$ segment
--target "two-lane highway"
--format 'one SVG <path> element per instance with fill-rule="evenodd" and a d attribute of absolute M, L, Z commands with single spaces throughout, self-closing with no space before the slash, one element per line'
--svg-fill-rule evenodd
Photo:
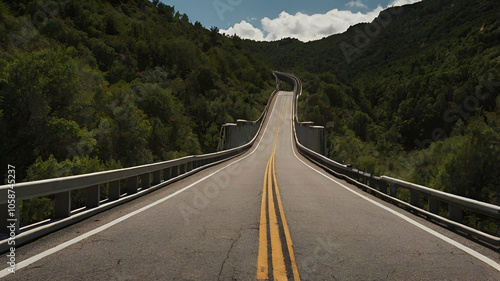
<path fill-rule="evenodd" d="M 292 92 L 281 92 L 275 97 L 261 133 L 255 145 L 244 155 L 205 170 L 162 189 L 62 230 L 17 249 L 16 258 L 19 267 L 15 274 L 7 274 L 5 280 L 257 280 L 434 280 L 500 280 L 500 258 L 499 254 L 358 190 L 354 187 L 327 174 L 296 153 L 292 139 L 292 103 L 294 98 Z"/>
<path fill-rule="evenodd" d="M 264 179 L 262 195 L 260 223 L 259 228 L 259 251 L 257 269 L 257 280 L 288 280 L 289 277 L 293 280 L 300 280 L 298 269 L 293 249 L 293 245 L 282 202 L 276 175 L 276 166 L 275 164 L 277 145 L 281 122 L 283 115 L 283 111 L 287 98 L 285 97 L 282 102 L 280 116 L 278 120 L 278 124 L 272 152 L 267 164 Z"/>

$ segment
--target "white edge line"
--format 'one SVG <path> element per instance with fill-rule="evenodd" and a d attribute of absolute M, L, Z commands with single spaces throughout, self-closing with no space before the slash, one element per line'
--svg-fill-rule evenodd
<path fill-rule="evenodd" d="M 450 238 L 437 232 L 406 216 L 381 204 L 366 196 L 350 188 L 327 175 L 309 165 L 299 158 L 295 152 L 295 149 L 293 145 L 293 119 L 291 122 L 292 133 L 291 144 L 292 151 L 295 157 L 306 166 L 328 179 L 344 188 L 345 189 L 375 205 L 401 218 L 409 223 L 450 244 L 478 259 L 489 265 L 498 271 L 500 271 L 500 264 L 480 253 Z"/>
<path fill-rule="evenodd" d="M 57 246 L 31 257 L 16 264 L 15 271 L 19 270 L 33 263 L 57 252 L 109 228 L 121 222 L 142 212 L 168 200 L 169 199 L 185 191 L 225 169 L 245 159 L 253 154 L 259 147 L 266 132 L 271 119 L 272 115 L 269 115 L 269 118 L 263 133 L 257 145 L 254 150 L 244 157 L 233 162 L 221 168 L 197 181 L 165 197 L 158 200 L 135 211 L 119 218 L 88 232 L 63 243 Z M 9 275 L 13 273 L 9 271 L 10 267 L 0 270 L 0 279 Z M 271 112 L 274 112 L 277 103 L 276 101 Z M 279 97 L 279 92 L 275 94 Z"/>

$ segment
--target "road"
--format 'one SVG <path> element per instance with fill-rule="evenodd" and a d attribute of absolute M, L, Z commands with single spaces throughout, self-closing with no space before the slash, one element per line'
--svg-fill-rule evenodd
<path fill-rule="evenodd" d="M 273 102 L 262 132 L 253 148 L 243 155 L 174 183 L 164 188 L 35 241 L 16 250 L 17 272 L 4 276 L 6 280 L 284 280 L 500 280 L 500 254 L 430 222 L 369 195 L 348 184 L 325 173 L 298 154 L 292 142 L 292 92 L 279 92 Z"/>

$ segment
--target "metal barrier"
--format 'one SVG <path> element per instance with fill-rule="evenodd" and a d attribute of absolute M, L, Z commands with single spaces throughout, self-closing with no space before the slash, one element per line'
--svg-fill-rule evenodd
<path fill-rule="evenodd" d="M 16 245 L 23 244 L 46 234 L 67 226 L 153 191 L 175 181 L 184 178 L 210 166 L 214 165 L 241 154 L 248 150 L 254 144 L 251 142 L 242 146 L 226 151 L 210 154 L 190 156 L 174 160 L 129 168 L 95 173 L 29 182 L 17 183 L 14 187 L 16 202 L 13 206 L 9 206 L 7 196 L 0 197 L 0 221 L 1 233 L 7 234 L 0 243 L 0 253 L 8 249 L 7 241 L 13 234 L 4 232 L 9 228 L 9 232 L 15 232 L 16 240 Z M 19 201 L 41 197 L 49 195 L 55 195 L 55 218 L 32 225 L 20 228 L 20 222 Z M 71 191 L 86 189 L 86 205 L 84 209 L 72 210 L 71 201 Z M 108 198 L 102 201 L 100 197 L 100 188 L 108 184 L 109 192 Z M 0 186 L 0 194 L 7 194 L 8 185 Z M 15 218 L 7 216 L 9 210 L 15 209 Z M 120 194 L 123 186 L 126 192 Z"/>
<path fill-rule="evenodd" d="M 238 142 L 238 146 L 225 150 L 209 154 L 189 156 L 174 160 L 134 167 L 52 179 L 29 182 L 17 183 L 14 188 L 16 204 L 10 204 L 8 197 L 9 184 L 0 186 L 0 235 L 0 253 L 5 252 L 9 249 L 8 241 L 9 237 L 16 236 L 15 242 L 17 246 L 26 243 L 56 230 L 60 229 L 118 205 L 132 200 L 138 197 L 193 174 L 210 166 L 215 165 L 242 154 L 252 147 L 262 127 L 263 121 L 267 115 L 270 103 L 277 91 L 276 89 L 271 95 L 265 108 L 259 119 L 249 126 L 252 130 L 247 132 L 244 143 Z M 55 196 L 55 218 L 20 228 L 19 201 L 50 195 Z M 77 210 L 72 210 L 71 201 L 71 192 L 82 189 L 86 191 L 86 206 Z M 108 186 L 108 198 L 101 200 L 100 191 L 103 186 Z M 14 210 L 15 217 L 9 217 L 8 210 Z M 122 194 L 121 189 L 127 191 Z M 275 83 L 279 83 L 277 77 Z"/>
<path fill-rule="evenodd" d="M 343 179 L 352 184 L 365 191 L 413 212 L 445 225 L 455 231 L 463 233 L 497 248 L 500 248 L 500 238 L 462 224 L 464 210 L 482 215 L 493 220 L 500 226 L 500 206 L 490 204 L 444 192 L 404 181 L 385 176 L 380 177 L 360 171 L 334 161 L 307 147 L 301 142 L 297 134 L 297 128 L 302 125 L 297 118 L 297 101 L 302 92 L 302 85 L 300 79 L 292 74 L 279 72 L 275 74 L 284 81 L 288 83 L 293 83 L 295 97 L 294 118 L 293 126 L 295 142 L 298 151 L 305 157 L 328 172 L 339 178 Z M 406 190 L 409 196 L 409 203 L 398 198 L 398 190 Z M 447 217 L 439 214 L 443 206 L 446 206 Z"/>

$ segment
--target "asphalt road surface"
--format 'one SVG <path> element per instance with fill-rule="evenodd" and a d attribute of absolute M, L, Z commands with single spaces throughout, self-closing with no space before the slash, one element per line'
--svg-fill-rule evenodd
<path fill-rule="evenodd" d="M 17 272 L 9 274 L 5 269 L 0 274 L 7 280 L 267 280 L 500 280 L 500 254 L 363 192 L 352 186 L 327 174 L 297 154 L 292 141 L 292 92 L 280 92 L 274 99 L 262 132 L 255 145 L 244 155 L 205 170 L 147 195 L 42 238 L 32 243 L 16 249 Z"/>

